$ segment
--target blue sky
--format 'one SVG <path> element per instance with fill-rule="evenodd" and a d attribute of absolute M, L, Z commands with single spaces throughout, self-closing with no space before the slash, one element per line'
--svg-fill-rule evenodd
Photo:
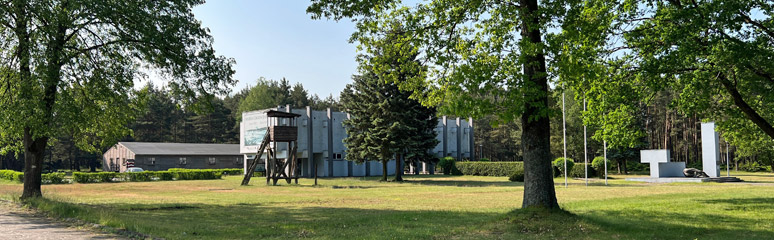
<path fill-rule="evenodd" d="M 332 93 L 336 98 L 347 83 L 351 82 L 351 75 L 356 73 L 356 45 L 348 43 L 348 38 L 355 29 L 354 24 L 350 21 L 313 20 L 305 11 L 310 1 L 286 1 L 212 0 L 194 8 L 195 17 L 201 21 L 203 26 L 209 28 L 214 39 L 214 46 L 217 53 L 224 56 L 234 58 L 236 62 L 234 78 L 240 81 L 231 92 L 235 92 L 249 85 L 253 86 L 259 77 L 278 80 L 285 76 L 292 84 L 299 82 L 312 94 L 317 94 L 324 97 Z"/>

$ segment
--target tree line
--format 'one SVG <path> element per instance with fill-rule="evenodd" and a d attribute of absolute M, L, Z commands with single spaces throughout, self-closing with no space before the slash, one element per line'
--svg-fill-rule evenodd
<path fill-rule="evenodd" d="M 128 134 L 115 141 L 148 142 L 198 143 L 222 143 L 239 144 L 239 120 L 242 112 L 276 107 L 288 104 L 298 107 L 310 106 L 315 110 L 338 109 L 340 104 L 332 95 L 322 99 L 317 94 L 310 94 L 299 82 L 291 87 L 290 82 L 284 78 L 280 80 L 268 80 L 260 77 L 254 85 L 223 97 L 215 97 L 200 105 L 200 109 L 188 108 L 182 101 L 178 100 L 168 88 L 156 86 L 151 82 L 137 90 L 133 90 L 138 102 L 138 107 L 134 120 L 127 125 L 132 134 Z M 77 147 L 74 140 L 77 136 L 63 134 L 50 140 L 44 159 L 44 171 L 69 170 L 79 171 L 85 169 L 93 171 L 100 167 L 101 154 L 115 143 L 109 144 L 93 152 L 86 151 Z M 0 155 L 0 169 L 22 170 L 24 164 L 15 151 Z"/>

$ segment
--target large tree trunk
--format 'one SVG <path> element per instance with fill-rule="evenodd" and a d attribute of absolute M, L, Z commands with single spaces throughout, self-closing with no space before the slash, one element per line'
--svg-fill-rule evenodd
<path fill-rule="evenodd" d="M 524 80 L 525 107 L 522 117 L 522 144 L 524 160 L 524 183 L 523 208 L 531 207 L 558 208 L 551 167 L 550 144 L 550 121 L 544 110 L 548 105 L 548 85 L 546 73 L 545 57 L 542 51 L 530 52 L 534 50 L 527 50 L 523 53 L 527 61 L 523 64 Z M 537 0 L 520 0 L 521 11 L 520 16 L 521 20 L 521 35 L 525 41 L 538 46 L 542 45 L 542 38 L 540 30 L 540 17 Z"/>
<path fill-rule="evenodd" d="M 403 181 L 402 176 L 403 171 L 402 164 L 401 164 L 403 160 L 402 158 L 402 154 L 397 154 L 396 157 L 396 170 L 395 177 L 394 181 L 401 182 Z"/>
<path fill-rule="evenodd" d="M 387 166 L 388 168 L 387 161 L 383 160 L 382 162 L 381 160 L 383 167 L 383 172 L 381 181 L 387 181 L 388 171 Z"/>
<path fill-rule="evenodd" d="M 24 158 L 25 160 L 23 193 L 22 194 L 21 199 L 28 199 L 42 196 L 41 185 L 42 180 L 41 175 L 43 167 L 43 162 L 46 145 L 48 138 L 46 137 L 33 139 L 32 134 L 29 128 L 25 128 L 24 132 Z"/>

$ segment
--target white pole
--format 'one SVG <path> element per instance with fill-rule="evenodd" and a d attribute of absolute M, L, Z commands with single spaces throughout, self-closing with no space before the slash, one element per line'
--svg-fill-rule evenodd
<path fill-rule="evenodd" d="M 567 156 L 566 129 L 565 108 L 565 94 L 563 89 L 562 98 L 562 104 L 563 124 L 563 138 L 564 152 L 563 157 L 564 169 L 565 187 L 566 189 L 568 185 L 567 162 Z"/>
<path fill-rule="evenodd" d="M 604 158 L 605 176 L 605 185 L 608 185 L 608 170 L 607 161 L 608 161 L 606 156 L 607 150 L 606 145 L 607 147 L 606 140 L 603 140 L 604 150 Z"/>
<path fill-rule="evenodd" d="M 727 177 L 731 177 L 730 176 L 730 145 L 727 141 L 727 156 L 726 160 L 727 166 Z"/>
<path fill-rule="evenodd" d="M 584 123 L 584 160 L 585 180 L 585 185 L 588 186 L 588 165 L 587 146 L 587 127 Z M 584 108 L 583 110 L 585 113 L 586 109 L 586 99 L 584 98 Z"/>

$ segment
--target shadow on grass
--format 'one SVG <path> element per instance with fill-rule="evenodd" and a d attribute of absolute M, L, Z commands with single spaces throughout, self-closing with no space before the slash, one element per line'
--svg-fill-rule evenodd
<path fill-rule="evenodd" d="M 773 237 L 773 230 L 753 229 L 749 226 L 759 223 L 749 219 L 735 217 L 720 213 L 708 213 L 696 208 L 696 213 L 678 213 L 655 210 L 630 209 L 591 211 L 580 215 L 564 212 L 552 213 L 518 210 L 506 214 L 456 211 L 437 211 L 312 207 L 282 207 L 271 204 L 241 204 L 225 205 L 203 204 L 106 204 L 90 205 L 66 203 L 52 200 L 41 199 L 29 203 L 37 208 L 57 214 L 61 217 L 74 217 L 93 222 L 169 239 L 203 238 L 208 239 L 285 239 L 289 238 L 362 239 L 384 238 L 405 239 L 453 238 L 542 239 L 721 239 L 743 238 L 762 239 Z M 773 207 L 771 198 L 701 200 L 698 203 L 740 206 L 730 210 L 737 211 Z"/>
<path fill-rule="evenodd" d="M 705 204 L 715 204 L 719 205 L 726 210 L 735 211 L 759 211 L 766 210 L 771 211 L 774 207 L 774 198 L 734 198 L 730 199 L 721 199 L 701 200 L 698 201 Z"/>
<path fill-rule="evenodd" d="M 431 179 L 426 180 L 407 180 L 403 182 L 408 183 L 421 185 L 444 186 L 470 187 L 506 187 L 523 186 L 523 182 L 515 182 L 493 181 L 469 180 L 451 180 Z"/>

